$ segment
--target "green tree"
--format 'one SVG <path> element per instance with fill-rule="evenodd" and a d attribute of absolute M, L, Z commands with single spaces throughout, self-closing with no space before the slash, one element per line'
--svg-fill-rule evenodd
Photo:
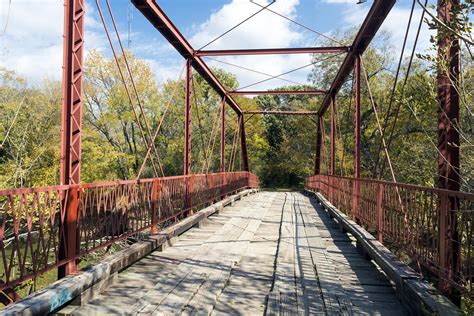
<path fill-rule="evenodd" d="M 42 88 L 30 87 L 24 79 L 18 76 L 13 72 L 0 67 L 0 180 L 1 186 L 5 188 L 18 187 L 28 187 L 49 185 L 58 183 L 60 136 L 61 96 L 61 85 L 56 82 L 44 81 Z"/>

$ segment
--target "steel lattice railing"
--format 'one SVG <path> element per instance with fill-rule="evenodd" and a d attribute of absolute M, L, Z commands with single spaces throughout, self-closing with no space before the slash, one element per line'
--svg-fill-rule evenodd
<path fill-rule="evenodd" d="M 425 269 L 419 269 L 420 273 L 426 269 L 438 277 L 440 289 L 453 288 L 468 295 L 474 295 L 473 287 L 474 269 L 474 242 L 473 238 L 474 222 L 474 194 L 444 190 L 412 185 L 365 179 L 357 179 L 337 176 L 318 175 L 307 178 L 305 187 L 311 191 L 319 191 L 337 208 L 351 217 L 366 228 L 370 232 L 377 236 L 379 240 L 397 253 L 403 259 Z"/>
<path fill-rule="evenodd" d="M 88 184 L 55 186 L 39 188 L 0 190 L 0 244 L 1 252 L 0 275 L 0 291 L 14 286 L 24 281 L 35 277 L 126 238 L 152 228 L 156 230 L 157 224 L 163 227 L 185 216 L 190 210 L 206 206 L 230 194 L 246 188 L 256 188 L 259 184 L 258 177 L 248 172 L 229 172 L 223 173 L 205 174 L 124 181 L 104 182 Z M 69 256 L 67 260 L 61 260 L 60 252 L 62 247 L 68 253 L 71 243 L 66 240 L 68 235 L 64 228 L 67 205 L 76 205 L 76 245 L 73 256 Z"/>

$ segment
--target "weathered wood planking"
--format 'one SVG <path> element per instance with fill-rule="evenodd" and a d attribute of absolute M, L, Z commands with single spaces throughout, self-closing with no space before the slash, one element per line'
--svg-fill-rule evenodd
<path fill-rule="evenodd" d="M 252 315 L 264 314 L 271 315 L 402 315 L 406 312 L 396 297 L 392 284 L 375 264 L 367 260 L 358 252 L 353 238 L 340 231 L 339 226 L 305 196 L 295 192 L 262 192 L 256 195 L 246 197 L 211 217 L 198 228 L 194 228 L 183 234 L 173 245 L 160 252 L 155 252 L 120 273 L 118 282 L 112 285 L 95 300 L 75 310 L 74 314 L 121 314 L 166 315 L 174 314 L 191 315 L 223 314 Z"/>

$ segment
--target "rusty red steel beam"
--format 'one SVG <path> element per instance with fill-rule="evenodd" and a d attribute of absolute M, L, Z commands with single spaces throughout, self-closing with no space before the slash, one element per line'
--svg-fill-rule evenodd
<path fill-rule="evenodd" d="M 331 107 L 330 120 L 330 173 L 331 175 L 335 175 L 336 171 L 336 122 L 335 118 L 336 114 L 336 98 L 334 94 L 332 97 Z"/>
<path fill-rule="evenodd" d="M 355 59 L 354 72 L 354 178 L 360 178 L 360 156 L 361 126 L 360 108 L 361 98 L 361 87 L 360 74 L 361 58 L 358 54 Z"/>
<path fill-rule="evenodd" d="M 322 132 L 324 128 L 324 124 L 323 117 L 319 116 L 318 117 L 317 123 L 316 138 L 315 159 L 314 174 L 316 175 L 320 174 L 321 170 L 321 164 L 322 144 Z"/>
<path fill-rule="evenodd" d="M 462 192 L 379 180 L 325 175 L 320 174 L 307 178 L 305 187 L 312 191 L 318 191 L 327 197 L 332 205 L 347 215 L 351 215 L 351 204 L 356 202 L 359 210 L 356 218 L 358 223 L 365 228 L 369 228 L 376 233 L 379 240 L 393 247 L 400 258 L 416 258 L 418 264 L 413 267 L 421 273 L 426 269 L 438 277 L 438 281 L 442 284 L 449 284 L 453 292 L 472 297 L 474 289 L 466 285 L 473 281 L 474 275 L 472 268 L 474 261 L 474 255 L 472 251 L 472 241 L 474 237 L 474 227 L 472 205 L 474 201 L 474 193 Z M 435 225 L 449 218 L 448 212 L 458 217 L 456 234 L 457 239 L 453 238 L 446 240 L 438 237 L 441 231 L 451 227 Z M 457 273 L 453 273 L 449 266 L 445 266 L 445 252 L 440 251 L 440 247 L 452 246 L 459 247 L 456 263 L 457 267 Z M 428 218 L 433 225 L 413 225 L 421 218 Z M 396 207 L 399 203 L 398 192 L 403 192 L 402 207 Z M 449 248 L 445 251 L 454 252 L 453 248 Z M 450 200 L 457 203 L 450 204 Z"/>
<path fill-rule="evenodd" d="M 266 55 L 289 54 L 303 54 L 326 53 L 330 53 L 349 52 L 351 47 L 345 46 L 341 46 L 339 47 L 316 47 L 294 48 L 278 48 L 256 49 L 240 49 L 218 50 L 200 50 L 195 52 L 195 55 L 200 57 L 209 56 L 224 56 L 247 55 Z"/>
<path fill-rule="evenodd" d="M 446 69 L 438 68 L 437 84 L 438 102 L 439 107 L 438 114 L 438 176 L 437 187 L 441 189 L 460 191 L 461 187 L 460 162 L 460 145 L 459 122 L 460 117 L 459 94 L 456 85 L 459 81 L 460 73 L 460 45 L 458 37 L 441 29 L 438 33 L 438 55 L 441 60 L 446 62 Z M 450 278 L 456 280 L 462 272 L 461 265 L 463 253 L 462 242 L 462 220 L 453 210 L 459 209 L 459 200 L 451 197 L 441 200 L 438 207 L 439 219 L 439 260 L 441 268 L 448 276 L 448 280 L 440 278 L 438 288 L 457 305 L 461 305 L 462 293 L 449 282 Z M 437 12 L 439 20 L 448 25 L 455 19 L 455 13 L 460 6 L 460 0 L 438 0 Z"/>
<path fill-rule="evenodd" d="M 249 171 L 249 167 L 247 149 L 245 126 L 244 115 L 240 113 L 239 117 L 240 131 L 241 149 L 242 167 L 242 171 L 246 171 L 247 172 Z"/>
<path fill-rule="evenodd" d="M 191 98 L 192 100 L 192 72 L 191 59 L 186 62 L 185 94 L 185 115 L 184 138 L 184 147 L 183 170 L 183 175 L 187 175 L 191 174 L 191 135 L 192 129 L 191 127 L 192 121 L 191 117 L 192 113 Z"/>
<path fill-rule="evenodd" d="M 1 303 L 5 306 L 12 304 L 22 299 L 20 295 L 14 291 L 11 287 L 8 287 L 0 291 L 0 303 Z M 1 279 L 0 281 L 0 285 L 3 285 L 4 283 Z"/>
<path fill-rule="evenodd" d="M 226 101 L 233 110 L 238 114 L 242 112 L 238 104 L 231 96 L 227 95 L 227 90 L 217 78 L 201 57 L 197 56 L 194 49 L 156 2 L 155 0 L 132 0 L 132 2 L 135 6 L 166 39 L 185 59 L 191 60 L 193 67 L 220 96 L 221 97 L 226 97 Z"/>
<path fill-rule="evenodd" d="M 315 90 L 303 91 L 293 90 L 279 91 L 275 90 L 269 91 L 258 91 L 252 90 L 254 91 L 232 91 L 228 93 L 231 95 L 324 95 L 328 92 L 324 90 Z"/>
<path fill-rule="evenodd" d="M 225 140 L 226 120 L 226 116 L 225 105 L 224 101 L 221 105 L 221 111 L 220 124 L 221 128 L 220 133 L 220 172 L 225 172 Z M 242 115 L 242 111 L 241 113 L 238 115 Z"/>
<path fill-rule="evenodd" d="M 331 95 L 336 95 L 351 72 L 354 68 L 355 58 L 363 54 L 386 18 L 397 0 L 374 0 L 374 2 L 353 42 L 350 52 L 346 56 L 333 82 L 320 107 L 319 112 L 323 115 L 329 107 L 331 103 Z"/>
<path fill-rule="evenodd" d="M 60 179 L 60 185 L 80 185 L 81 157 L 82 111 L 83 99 L 82 95 L 83 75 L 84 22 L 85 14 L 85 5 L 84 0 L 64 0 L 64 29 L 63 52 L 63 68 L 62 93 L 63 97 L 62 105 L 61 140 Z M 79 250 L 79 231 L 77 226 L 78 212 L 78 190 L 73 188 L 67 194 L 63 194 L 61 198 L 65 207 L 61 210 L 62 216 L 65 220 L 61 223 L 59 230 L 60 239 L 59 241 L 58 258 L 68 262 L 58 268 L 58 279 L 78 271 L 74 258 Z"/>
<path fill-rule="evenodd" d="M 355 62 L 354 67 L 354 178 L 360 178 L 360 153 L 361 145 L 360 147 L 361 135 L 361 124 L 360 109 L 361 93 L 360 76 L 361 56 L 357 54 L 354 59 Z M 358 217 L 359 209 L 359 203 L 360 189 L 359 182 L 355 181 L 353 183 L 352 210 L 352 216 L 354 221 Z"/>
<path fill-rule="evenodd" d="M 260 114 L 261 115 L 298 115 L 302 116 L 311 115 L 316 115 L 319 113 L 316 111 L 284 111 L 264 110 L 250 110 L 246 111 L 243 111 L 243 114 L 250 115 Z"/>
<path fill-rule="evenodd" d="M 84 33 L 84 0 L 65 1 L 64 2 L 64 36 L 63 51 L 62 110 L 61 143 L 60 176 L 60 184 L 80 184 L 81 138 L 82 101 L 83 61 Z"/>
<path fill-rule="evenodd" d="M 216 201 L 221 196 L 259 185 L 258 177 L 248 172 L 232 172 L 228 173 L 198 174 L 144 179 L 112 181 L 43 187 L 0 190 L 0 199 L 8 204 L 8 211 L 2 213 L 4 225 L 12 234 L 0 234 L 0 243 L 5 248 L 4 257 L 0 262 L 0 269 L 3 273 L 0 283 L 0 291 L 10 297 L 0 296 L 0 301 L 19 300 L 11 290 L 20 283 L 42 275 L 56 268 L 60 269 L 67 264 L 143 231 L 154 228 L 159 224 L 163 227 L 181 218 L 192 209 L 198 209 Z M 63 238 L 57 228 L 69 219 L 61 216 L 64 206 L 62 197 L 69 196 L 75 191 L 76 204 L 81 206 L 81 216 L 77 216 L 77 225 L 83 233 L 77 236 L 80 246 L 72 257 L 63 258 L 58 255 L 59 240 Z M 29 225 L 23 225 L 24 219 L 29 216 L 33 204 L 38 220 Z M 31 259 L 32 269 L 26 269 L 24 263 L 33 248 L 38 250 Z M 145 205 L 153 211 L 140 212 L 141 217 L 137 220 L 135 211 Z M 187 195 L 194 198 L 187 203 L 183 197 Z M 115 212 L 116 206 L 120 204 L 120 212 Z M 100 211 L 93 205 L 101 205 Z M 225 177 L 225 186 L 221 185 Z M 11 227 L 23 227 L 16 230 Z M 199 190 L 204 187 L 210 190 Z"/>

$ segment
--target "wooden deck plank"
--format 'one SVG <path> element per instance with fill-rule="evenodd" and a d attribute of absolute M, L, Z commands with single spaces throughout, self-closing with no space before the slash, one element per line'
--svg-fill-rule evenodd
<path fill-rule="evenodd" d="M 301 208 L 302 217 L 305 223 L 305 228 L 308 239 L 310 250 L 319 281 L 326 309 L 328 313 L 341 314 L 352 314 L 350 300 L 348 296 L 344 291 L 340 283 L 340 280 L 333 263 L 326 250 L 318 229 L 313 219 L 312 213 L 305 207 Z"/>
<path fill-rule="evenodd" d="M 200 315 L 204 314 L 223 315 L 231 314 L 304 315 L 404 315 L 406 311 L 396 297 L 394 288 L 387 278 L 374 263 L 363 258 L 357 250 L 353 238 L 340 231 L 338 225 L 321 209 L 308 198 L 297 192 L 264 192 L 246 197 L 208 219 L 200 228 L 194 228 L 180 236 L 173 246 L 147 256 L 119 274 L 119 281 L 90 303 L 75 310 L 77 315 L 110 314 L 169 314 Z"/>
<path fill-rule="evenodd" d="M 302 287 L 302 297 L 303 309 L 299 308 L 303 313 L 305 315 L 321 315 L 325 314 L 324 302 L 321 293 L 320 285 L 315 271 L 314 266 L 309 248 L 308 238 L 307 237 L 303 219 L 300 207 L 296 211 L 296 245 L 295 249 L 298 260 L 298 270 L 299 272 L 297 281 Z M 300 302 L 301 302 L 300 297 L 298 297 Z"/>

